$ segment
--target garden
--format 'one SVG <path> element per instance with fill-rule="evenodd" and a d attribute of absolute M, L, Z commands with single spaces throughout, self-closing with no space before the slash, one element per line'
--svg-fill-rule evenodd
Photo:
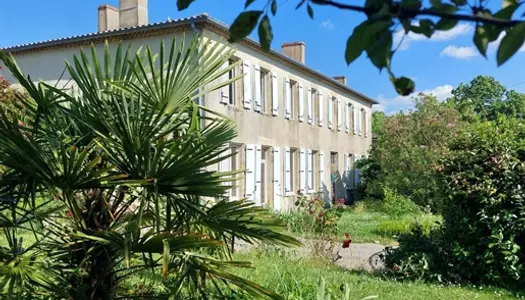
<path fill-rule="evenodd" d="M 0 296 L 7 299 L 323 299 L 511 299 L 524 297 L 525 269 L 525 125 L 521 122 L 525 108 L 525 96 L 506 88 L 490 77 L 477 76 L 472 82 L 456 87 L 451 98 L 443 103 L 428 95 L 417 95 L 415 110 L 390 116 L 375 112 L 372 129 L 377 134 L 368 159 L 359 162 L 362 181 L 355 191 L 357 201 L 349 207 L 342 198 L 329 205 L 316 196 L 298 195 L 293 212 L 274 213 L 246 201 L 232 201 L 223 196 L 242 172 L 214 172 L 207 168 L 223 160 L 236 133 L 235 123 L 202 107 L 195 100 L 203 94 L 229 84 L 218 79 L 236 65 L 222 68 L 235 50 L 195 38 L 189 44 L 184 38 L 160 45 L 160 54 L 154 55 L 149 48 L 134 53 L 120 45 L 113 55 L 106 44 L 103 54 L 93 49 L 82 52 L 65 66 L 74 83 L 74 89 L 32 82 L 30 75 L 22 73 L 12 56 L 0 52 L 0 60 L 21 86 L 15 88 L 0 77 L 0 229 Z M 357 257 L 363 244 L 377 252 L 355 265 L 345 263 Z"/>

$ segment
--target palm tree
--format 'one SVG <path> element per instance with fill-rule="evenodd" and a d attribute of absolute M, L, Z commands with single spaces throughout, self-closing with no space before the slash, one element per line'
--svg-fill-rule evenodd
<path fill-rule="evenodd" d="M 219 295 L 225 290 L 238 288 L 256 297 L 279 298 L 272 291 L 234 275 L 227 269 L 231 267 L 250 267 L 249 263 L 233 261 L 229 246 L 233 237 L 252 243 L 256 242 L 283 245 L 298 245 L 296 240 L 280 233 L 281 224 L 263 209 L 244 201 L 229 201 L 224 195 L 238 177 L 238 172 L 221 173 L 210 171 L 210 167 L 227 158 L 228 143 L 236 136 L 235 123 L 196 104 L 196 98 L 230 83 L 235 79 L 217 84 L 219 78 L 236 66 L 223 67 L 235 51 L 222 43 L 212 43 L 202 38 L 194 38 L 189 44 L 184 36 L 167 46 L 162 41 L 158 55 L 148 49 L 135 52 L 119 44 L 113 58 L 108 43 L 100 56 L 94 48 L 80 52 L 66 68 L 71 78 L 67 88 L 34 82 L 21 72 L 12 56 L 0 52 L 0 59 L 28 95 L 19 99 L 25 113 L 21 121 L 19 111 L 6 106 L 0 110 L 0 165 L 3 171 L 0 180 L 0 223 L 6 242 L 0 246 L 0 293 L 11 299 L 31 298 L 62 299 L 114 299 L 127 296 L 118 288 L 133 274 L 150 273 L 163 289 L 158 298 L 205 298 L 212 293 Z"/>

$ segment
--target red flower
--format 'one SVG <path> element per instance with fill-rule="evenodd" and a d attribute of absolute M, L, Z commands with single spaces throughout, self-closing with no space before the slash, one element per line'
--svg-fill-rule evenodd
<path fill-rule="evenodd" d="M 313 214 L 313 210 L 309 210 L 309 214 Z"/>
<path fill-rule="evenodd" d="M 319 214 L 319 218 L 325 217 L 324 216 L 324 212 L 320 212 Z"/>
<path fill-rule="evenodd" d="M 344 202 L 344 198 L 340 198 L 338 201 L 339 203 L 344 204 L 345 200 Z"/>
<path fill-rule="evenodd" d="M 400 269 L 399 265 L 395 264 L 394 264 L 392 268 L 392 269 L 394 272 L 398 272 Z"/>
<path fill-rule="evenodd" d="M 66 215 L 69 217 L 72 217 L 73 215 L 72 211 L 68 211 Z"/>

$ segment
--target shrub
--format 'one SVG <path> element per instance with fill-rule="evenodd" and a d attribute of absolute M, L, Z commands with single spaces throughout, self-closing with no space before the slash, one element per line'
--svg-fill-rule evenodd
<path fill-rule="evenodd" d="M 444 203 L 443 225 L 440 231 L 432 231 L 430 238 L 425 236 L 421 228 L 399 238 L 399 249 L 389 249 L 385 259 L 386 265 L 396 273 L 400 272 L 407 277 L 428 278 L 436 278 L 446 281 L 465 281 L 506 286 L 519 286 L 525 282 L 525 190 L 523 184 L 525 180 L 525 126 L 514 120 L 500 120 L 499 123 L 482 123 L 474 126 L 467 132 L 459 137 L 451 145 L 452 155 L 444 161 L 442 169 L 446 183 L 445 193 L 449 196 Z"/>
<path fill-rule="evenodd" d="M 431 214 L 424 214 L 416 218 L 410 217 L 407 218 L 384 220 L 377 226 L 376 231 L 379 234 L 386 237 L 399 236 L 405 234 L 409 234 L 413 229 L 415 227 L 419 226 L 421 229 L 423 235 L 427 237 L 430 236 L 432 230 L 438 227 L 439 221 L 438 223 L 439 217 Z"/>
<path fill-rule="evenodd" d="M 486 122 L 475 126 L 451 145 L 454 154 L 444 162 L 443 169 L 447 183 L 446 192 L 449 196 L 445 203 L 444 218 L 445 222 L 444 235 L 450 244 L 455 267 L 460 276 L 471 281 L 477 281 L 499 284 L 513 284 L 524 281 L 525 245 L 525 128 L 518 120 L 500 120 L 499 124 Z"/>
<path fill-rule="evenodd" d="M 400 216 L 408 214 L 413 214 L 418 212 L 418 206 L 407 197 L 400 194 L 395 191 L 387 186 L 383 188 L 384 197 L 381 203 L 380 208 L 383 212 L 393 216 Z"/>

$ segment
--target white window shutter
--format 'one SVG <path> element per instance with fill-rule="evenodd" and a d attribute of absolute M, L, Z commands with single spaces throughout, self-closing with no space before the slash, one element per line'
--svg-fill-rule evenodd
<path fill-rule="evenodd" d="M 356 109 L 357 117 L 357 134 L 360 135 L 363 133 L 363 120 L 361 119 L 363 115 L 363 110 L 361 109 Z"/>
<path fill-rule="evenodd" d="M 350 174 L 351 168 L 351 156 L 349 153 L 345 153 L 344 156 L 344 162 L 345 170 L 344 174 L 345 174 L 344 182 L 346 187 L 349 188 L 351 185 L 351 172 Z"/>
<path fill-rule="evenodd" d="M 347 132 L 348 133 L 350 129 L 350 105 L 349 103 L 345 103 L 345 132 Z"/>
<path fill-rule="evenodd" d="M 291 115 L 292 105 L 291 100 L 292 102 L 291 95 L 292 93 L 290 84 L 290 80 L 287 78 L 286 77 L 284 81 L 285 89 L 284 87 L 285 99 L 285 118 L 287 119 L 291 119 Z"/>
<path fill-rule="evenodd" d="M 254 94 L 255 96 L 255 100 L 254 111 L 260 112 L 261 110 L 261 77 L 260 66 L 258 65 L 254 65 L 254 86 L 255 90 Z"/>
<path fill-rule="evenodd" d="M 356 111 L 356 106 L 354 105 L 352 105 L 352 111 L 353 127 L 353 134 L 356 135 L 357 133 L 357 126 L 358 126 Z"/>
<path fill-rule="evenodd" d="M 307 162 L 306 166 L 307 172 L 307 187 L 308 193 L 312 193 L 313 191 L 313 158 L 312 151 L 313 150 L 309 149 L 307 151 L 307 159 L 306 157 Z"/>
<path fill-rule="evenodd" d="M 291 165 L 290 152 L 290 148 L 286 146 L 285 151 L 284 163 L 285 171 L 284 169 L 285 177 L 285 191 L 286 195 L 290 195 L 292 193 L 291 184 Z"/>
<path fill-rule="evenodd" d="M 273 176 L 273 186 L 274 190 L 273 205 L 274 210 L 279 211 L 281 208 L 281 197 L 282 193 L 281 178 L 281 155 L 280 148 L 278 147 L 274 147 L 273 150 L 273 169 L 274 167 Z"/>
<path fill-rule="evenodd" d="M 323 96 L 321 92 L 319 92 L 319 126 L 322 127 L 324 122 L 324 101 Z"/>
<path fill-rule="evenodd" d="M 303 122 L 304 120 L 304 89 L 302 83 L 299 83 L 298 88 L 298 92 L 299 110 L 298 118 L 299 122 Z"/>
<path fill-rule="evenodd" d="M 220 92 L 220 100 L 219 98 L 220 103 L 227 104 L 229 103 L 229 96 L 230 98 L 229 91 L 229 85 L 228 85 L 221 87 Z M 223 83 L 228 81 L 229 79 L 229 72 L 227 72 L 221 76 L 220 82 Z M 228 68 L 229 66 L 229 62 L 227 61 L 222 65 L 221 69 L 224 70 Z"/>
<path fill-rule="evenodd" d="M 342 130 L 342 110 L 341 103 L 340 99 L 337 99 L 337 130 L 340 131 Z"/>
<path fill-rule="evenodd" d="M 272 115 L 277 117 L 279 108 L 278 89 L 278 84 L 277 77 L 276 73 L 272 73 Z"/>
<path fill-rule="evenodd" d="M 324 155 L 323 151 L 320 151 L 319 154 L 319 190 L 321 191 L 325 190 L 323 189 L 324 181 L 324 170 L 325 166 L 324 161 Z"/>
<path fill-rule="evenodd" d="M 307 91 L 307 112 L 308 124 L 312 124 L 313 120 L 313 104 L 312 89 L 309 87 Z"/>
<path fill-rule="evenodd" d="M 256 145 L 246 145 L 246 153 L 245 157 L 246 159 L 246 163 L 245 170 L 246 168 L 245 185 L 245 197 L 250 201 L 254 201 L 255 183 L 255 171 L 256 161 L 255 163 L 256 157 Z"/>
<path fill-rule="evenodd" d="M 236 157 L 229 157 L 224 159 L 223 159 L 219 162 L 219 166 L 218 171 L 221 172 L 230 172 L 231 170 L 231 160 L 235 158 Z M 222 185 L 227 185 L 232 184 L 229 182 L 223 182 Z M 230 153 L 230 151 L 228 151 L 225 155 L 231 154 Z"/>
<path fill-rule="evenodd" d="M 365 127 L 364 129 L 365 137 L 368 137 L 369 133 L 369 129 L 370 129 L 368 118 L 368 114 L 366 110 L 364 110 L 364 127 Z"/>
<path fill-rule="evenodd" d="M 333 98 L 329 96 L 328 99 L 328 128 L 332 129 L 333 125 Z"/>
<path fill-rule="evenodd" d="M 251 78 L 250 65 L 249 61 L 243 61 L 243 75 L 244 73 L 243 82 L 243 93 L 244 101 L 243 101 L 245 110 L 246 109 L 250 109 L 251 107 L 251 103 L 252 93 L 251 89 L 252 87 L 251 82 L 252 84 Z"/>
<path fill-rule="evenodd" d="M 356 186 L 360 181 L 360 171 L 356 166 L 356 162 L 359 161 L 359 156 L 354 154 L 354 165 L 353 163 L 354 169 L 354 186 Z"/>
<path fill-rule="evenodd" d="M 304 149 L 300 149 L 300 189 L 301 193 L 306 194 L 307 190 L 306 178 L 306 150 Z"/>
<path fill-rule="evenodd" d="M 261 178 L 261 158 L 262 150 L 261 146 L 256 146 L 255 159 L 255 168 L 254 166 L 255 172 L 255 194 L 254 196 L 256 205 L 261 206 L 262 203 L 261 198 L 261 189 L 262 185 Z"/>

